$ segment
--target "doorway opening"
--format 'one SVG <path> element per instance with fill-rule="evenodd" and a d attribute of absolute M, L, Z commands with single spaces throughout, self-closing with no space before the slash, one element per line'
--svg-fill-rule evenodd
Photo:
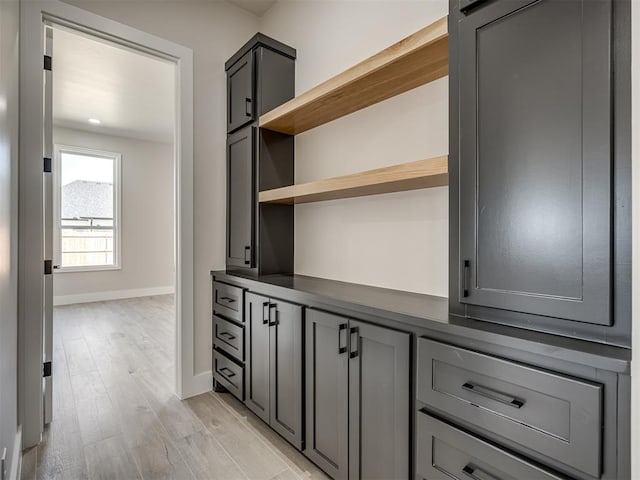
<path fill-rule="evenodd" d="M 171 388 L 175 385 L 176 329 L 175 298 L 175 170 L 176 66 L 174 62 L 144 54 L 100 38 L 52 24 L 46 30 L 48 49 L 52 52 L 51 86 L 45 89 L 45 112 L 51 103 L 51 133 L 45 120 L 45 141 L 49 136 L 53 145 L 51 198 L 44 201 L 53 206 L 44 213 L 52 215 L 53 303 L 50 329 L 45 326 L 44 355 L 53 357 L 57 376 L 69 376 L 71 383 L 59 385 L 60 395 L 71 394 L 82 400 L 82 393 L 72 390 L 92 381 L 97 388 L 110 389 L 109 381 L 126 382 L 126 375 L 144 375 L 153 370 L 154 379 Z M 45 388 L 45 424 L 55 416 L 56 396 Z"/>
<path fill-rule="evenodd" d="M 52 336 L 53 288 L 54 229 L 53 174 L 51 167 L 54 157 L 53 122 L 53 72 L 57 64 L 52 57 L 56 31 L 66 31 L 174 65 L 174 121 L 173 140 L 174 178 L 173 207 L 175 284 L 174 359 L 175 373 L 170 392 L 182 399 L 211 388 L 211 376 L 195 375 L 192 350 L 194 341 L 193 308 L 193 51 L 183 46 L 56 0 L 21 2 L 20 49 L 20 120 L 19 239 L 20 243 L 18 289 L 20 351 L 19 400 L 24 449 L 37 445 L 41 440 L 47 413 L 50 409 L 52 373 L 54 388 L 56 368 L 50 364 L 53 354 Z M 123 266 L 128 262 L 123 237 L 121 261 Z M 121 234 L 126 230 L 126 212 L 122 212 Z M 153 183 L 153 172 L 148 172 L 145 183 Z M 122 169 L 126 171 L 127 155 L 122 154 Z M 114 153 L 114 149 L 102 148 L 102 152 Z M 121 188 L 127 187 L 127 179 L 123 177 Z M 76 356 L 75 361 L 82 363 L 82 357 Z M 44 171 L 42 161 L 33 160 L 44 157 Z M 127 203 L 123 190 L 122 203 Z M 148 78 L 148 83 L 154 83 L 154 78 Z M 112 228 L 115 237 L 118 226 Z"/>

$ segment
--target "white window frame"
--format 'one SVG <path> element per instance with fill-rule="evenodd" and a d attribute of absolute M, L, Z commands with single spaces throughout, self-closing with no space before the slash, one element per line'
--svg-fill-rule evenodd
<path fill-rule="evenodd" d="M 121 208 L 121 166 L 122 154 L 120 153 L 68 145 L 54 144 L 54 162 L 53 166 L 54 176 L 53 180 L 54 212 L 54 233 L 53 240 L 55 273 L 70 273 L 122 270 L 121 255 L 122 221 Z M 61 247 L 61 163 L 61 157 L 63 153 L 114 159 L 114 217 L 113 222 L 114 236 L 113 255 L 114 265 L 95 265 L 63 267 L 61 263 L 62 256 Z"/>

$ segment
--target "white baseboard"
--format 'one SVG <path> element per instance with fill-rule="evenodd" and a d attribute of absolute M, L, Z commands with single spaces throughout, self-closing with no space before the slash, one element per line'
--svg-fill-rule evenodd
<path fill-rule="evenodd" d="M 20 480 L 21 476 L 22 458 L 22 428 L 23 427 L 19 426 L 15 437 L 13 449 L 13 454 L 12 459 L 11 468 L 8 479 L 11 480 Z"/>
<path fill-rule="evenodd" d="M 183 400 L 192 397 L 208 392 L 212 391 L 213 383 L 212 371 L 207 371 L 195 375 L 190 378 L 183 378 L 182 392 L 178 392 L 178 396 Z"/>
<path fill-rule="evenodd" d="M 161 295 L 174 294 L 175 290 L 173 286 L 167 286 L 163 287 L 158 287 L 135 289 L 111 291 L 95 292 L 83 294 L 56 296 L 53 297 L 54 306 L 87 303 L 102 301 L 114 300 Z"/>

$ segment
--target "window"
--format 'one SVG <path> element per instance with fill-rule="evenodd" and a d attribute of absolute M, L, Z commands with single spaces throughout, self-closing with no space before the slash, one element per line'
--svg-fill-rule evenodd
<path fill-rule="evenodd" d="M 120 268 L 120 226 L 119 222 L 120 186 L 120 154 L 96 151 L 77 147 L 56 146 L 56 184 L 55 193 L 56 201 L 54 247 L 55 251 L 55 263 L 58 271 L 80 271 L 116 269 Z"/>

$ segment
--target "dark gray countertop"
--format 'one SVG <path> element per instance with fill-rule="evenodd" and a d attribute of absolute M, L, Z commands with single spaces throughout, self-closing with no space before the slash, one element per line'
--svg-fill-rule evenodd
<path fill-rule="evenodd" d="M 623 348 L 487 322 L 449 315 L 447 298 L 299 275 L 270 275 L 255 277 L 221 271 L 212 271 L 211 275 L 217 280 L 234 284 L 270 296 L 277 297 L 318 308 L 337 307 L 339 313 L 360 313 L 390 320 L 399 325 L 405 325 L 419 335 L 446 334 L 465 339 L 497 345 L 508 345 L 508 347 L 555 358 L 590 367 L 628 374 L 632 351 Z"/>

